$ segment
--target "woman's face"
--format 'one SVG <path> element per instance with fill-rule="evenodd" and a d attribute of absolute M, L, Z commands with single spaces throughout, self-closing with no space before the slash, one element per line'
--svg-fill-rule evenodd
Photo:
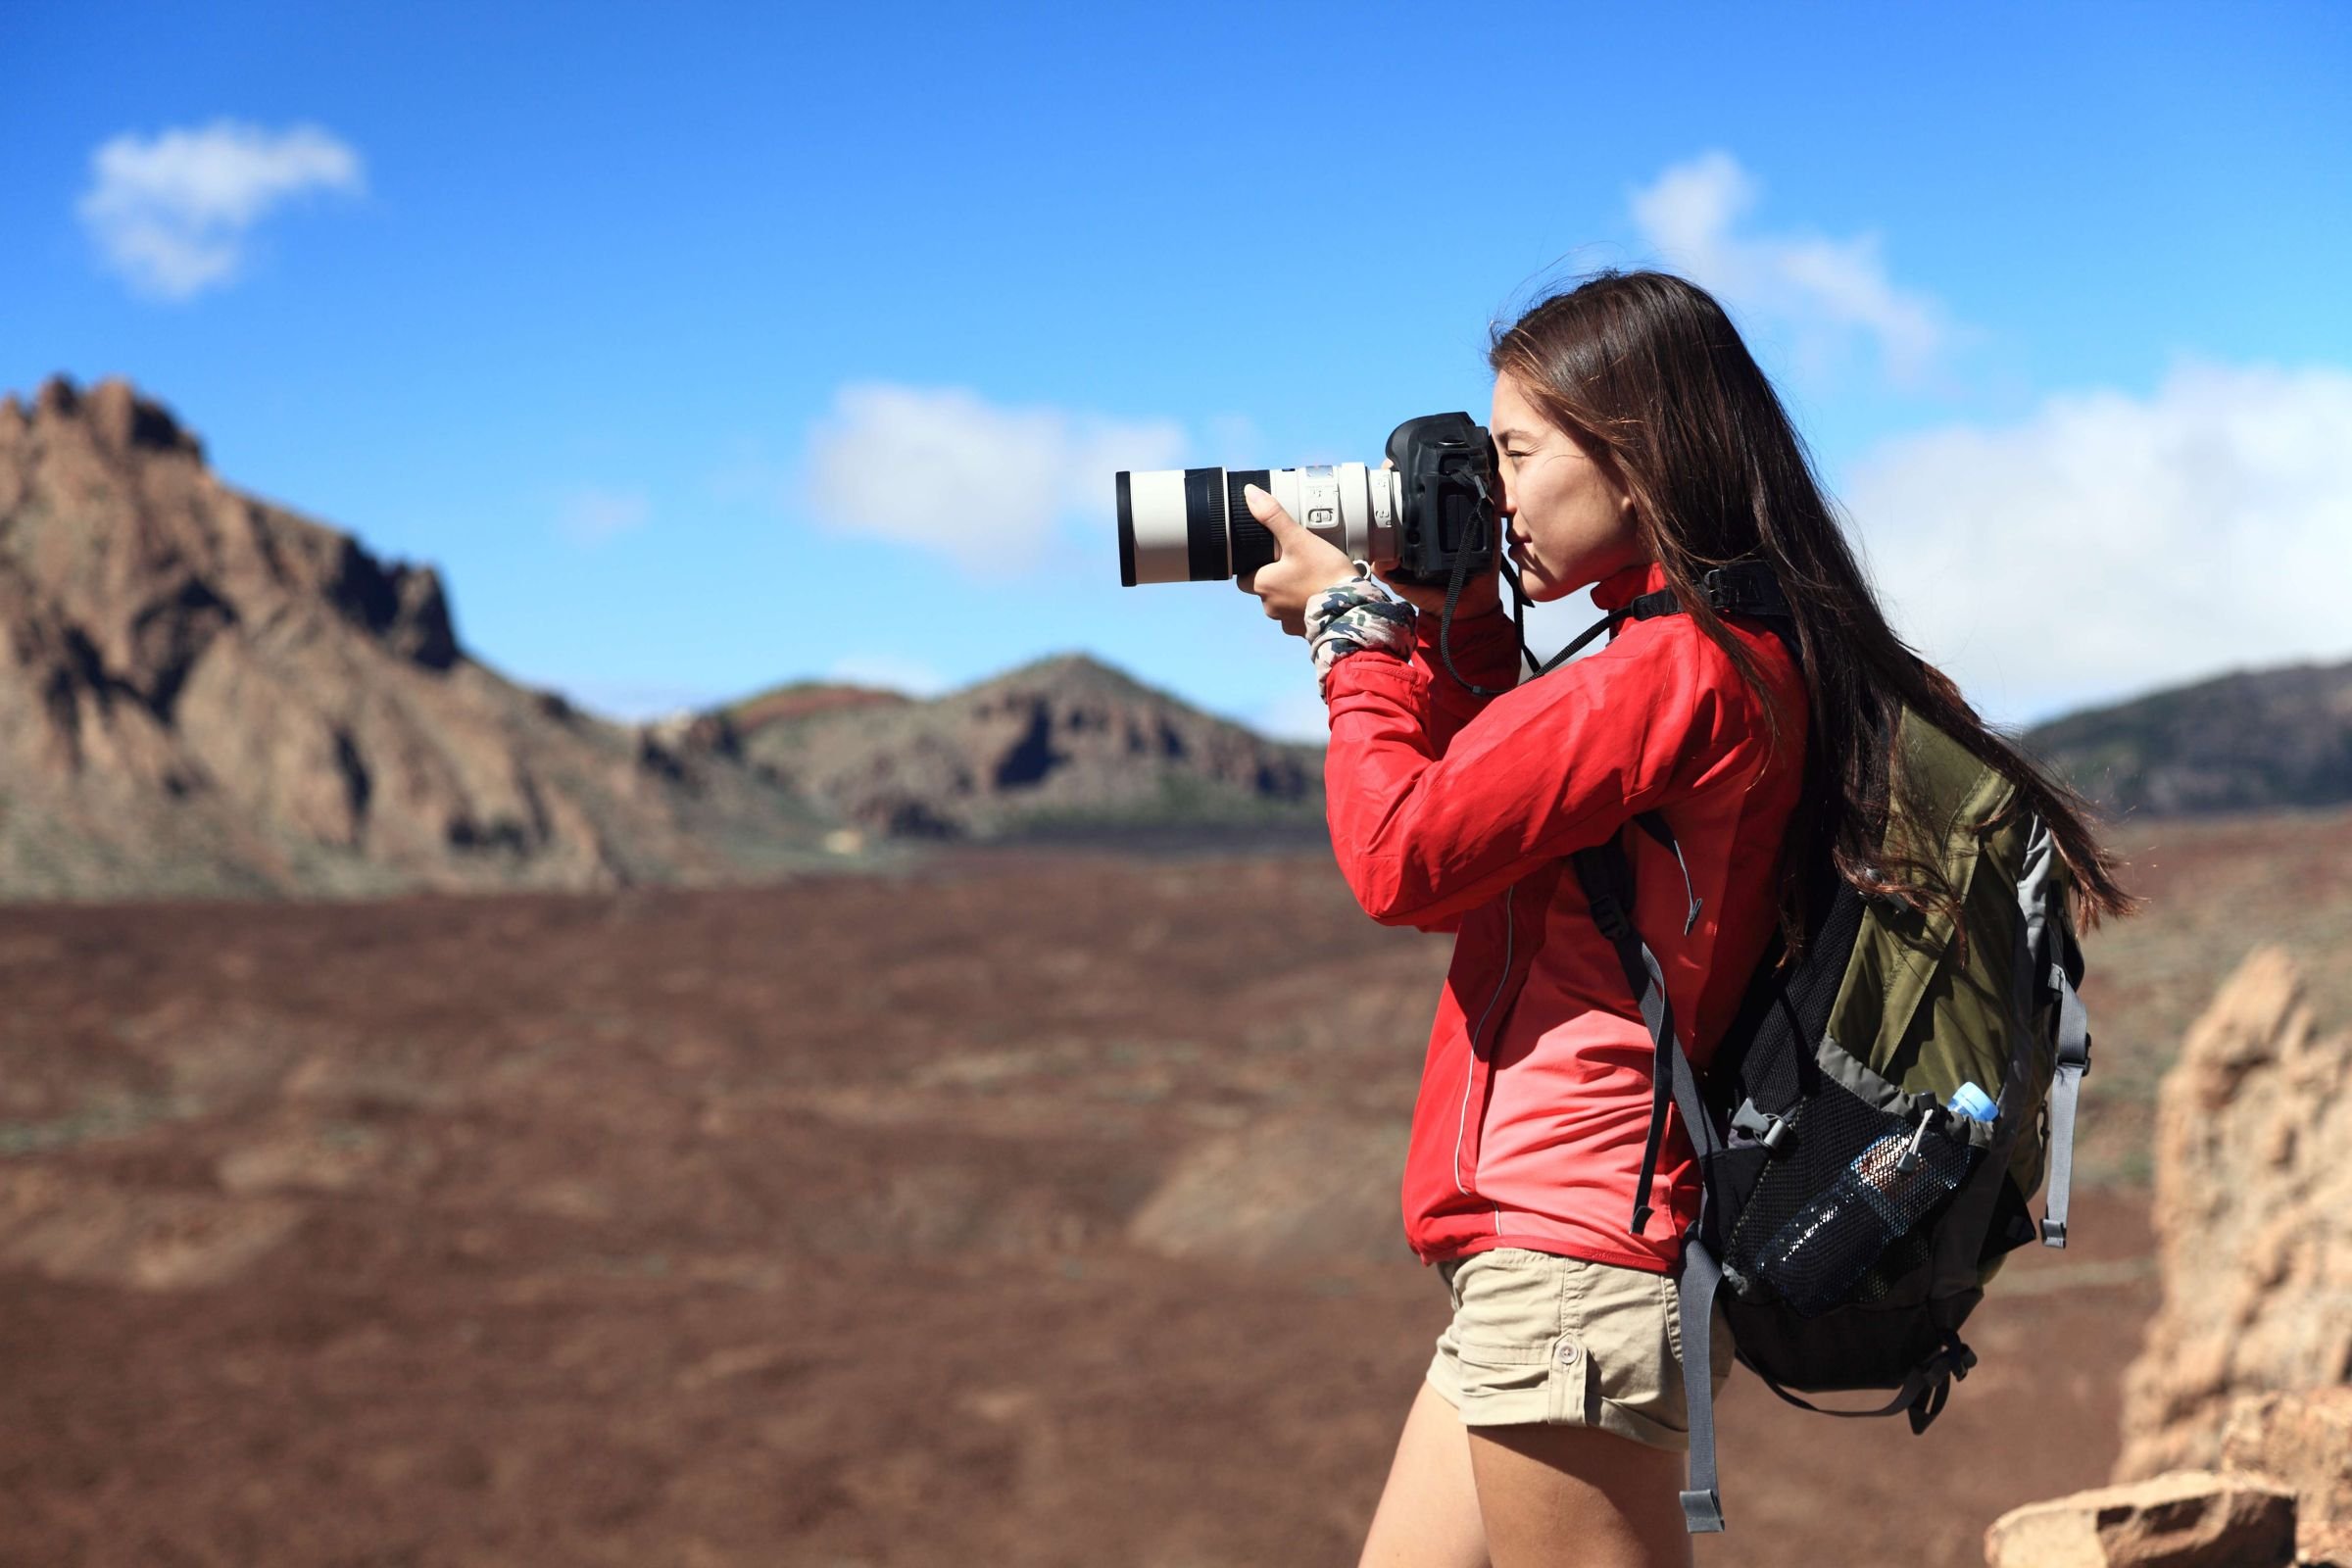
<path fill-rule="evenodd" d="M 1499 455 L 1505 543 L 1529 599 L 1540 602 L 1559 599 L 1647 558 L 1639 537 L 1631 496 L 1565 432 L 1544 420 L 1511 376 L 1496 377 L 1490 427 Z"/>

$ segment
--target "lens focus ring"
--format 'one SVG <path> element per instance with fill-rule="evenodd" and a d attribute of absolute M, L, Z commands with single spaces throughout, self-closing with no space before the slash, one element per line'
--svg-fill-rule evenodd
<path fill-rule="evenodd" d="M 1272 533 L 1251 514 L 1243 492 L 1246 486 L 1253 484 L 1262 489 L 1268 488 L 1269 470 L 1230 470 L 1228 474 L 1228 502 L 1231 523 L 1233 572 L 1237 577 L 1270 564 L 1277 558 L 1278 550 Z"/>
<path fill-rule="evenodd" d="M 1187 528 L 1189 576 L 1193 580 L 1214 580 L 1231 574 L 1224 488 L 1225 469 L 1212 467 L 1184 470 L 1184 489 Z"/>

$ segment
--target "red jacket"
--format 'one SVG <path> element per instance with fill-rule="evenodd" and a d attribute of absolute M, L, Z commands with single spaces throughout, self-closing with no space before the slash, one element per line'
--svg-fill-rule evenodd
<path fill-rule="evenodd" d="M 1659 810 L 1676 833 L 1701 909 L 1686 936 L 1684 880 L 1671 853 L 1639 831 L 1624 835 L 1638 888 L 1633 919 L 1663 966 L 1675 1017 L 1693 1064 L 1703 1070 L 1773 930 L 1780 847 L 1801 781 L 1805 701 L 1801 675 L 1766 624 L 1742 616 L 1728 621 L 1783 703 L 1784 744 L 1775 752 L 1759 701 L 1687 613 L 1623 622 L 1604 650 L 1489 700 L 1473 697 L 1443 671 L 1431 613 L 1409 663 L 1369 652 L 1340 660 L 1329 676 L 1328 814 L 1337 860 L 1362 906 L 1378 921 L 1459 933 L 1428 1047 L 1401 1187 L 1407 1240 L 1425 1264 L 1505 1245 L 1662 1272 L 1673 1269 L 1697 1204 L 1695 1162 L 1679 1121 L 1668 1125 L 1646 1235 L 1630 1234 L 1633 1199 L 1651 1109 L 1651 1045 L 1616 952 L 1599 933 L 1566 856 L 1608 839 L 1640 811 Z M 1501 610 L 1454 622 L 1454 665 L 1478 686 L 1512 687 L 1518 666 L 1513 622 Z M 1592 594 L 1604 611 L 1665 586 L 1661 568 L 1642 564 L 1603 579 Z"/>

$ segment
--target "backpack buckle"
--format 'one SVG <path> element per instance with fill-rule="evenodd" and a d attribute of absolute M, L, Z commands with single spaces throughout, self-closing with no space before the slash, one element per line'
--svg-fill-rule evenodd
<path fill-rule="evenodd" d="M 1743 1102 L 1732 1117 L 1729 1124 L 1732 1130 L 1746 1133 L 1776 1158 L 1784 1153 L 1794 1138 L 1790 1122 L 1784 1116 L 1762 1111 L 1750 1098 Z"/>
<path fill-rule="evenodd" d="M 1778 586 L 1760 563 L 1750 561 L 1710 569 L 1700 576 L 1697 584 L 1718 613 L 1740 613 L 1761 616 L 1787 614 Z"/>
<path fill-rule="evenodd" d="M 1620 943 L 1632 935 L 1632 928 L 1621 904 L 1613 894 L 1602 893 L 1591 899 L 1591 911 L 1596 925 L 1604 937 L 1613 943 Z"/>

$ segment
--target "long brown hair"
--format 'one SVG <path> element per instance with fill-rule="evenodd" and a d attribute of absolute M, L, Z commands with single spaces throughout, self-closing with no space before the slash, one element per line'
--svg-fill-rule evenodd
<path fill-rule="evenodd" d="M 1761 699 L 1776 743 L 1786 727 L 1750 656 L 1712 611 L 1696 584 L 1708 568 L 1753 559 L 1771 566 L 1793 612 L 1809 703 L 1803 792 L 1793 819 L 1781 895 L 1781 930 L 1791 954 L 1801 951 L 1809 905 L 1823 894 L 1799 873 L 1825 838 L 1836 874 L 1864 893 L 1897 899 L 1923 910 L 1953 899 L 1928 864 L 1884 842 L 1896 806 L 1914 822 L 1923 819 L 1910 801 L 1890 802 L 1893 718 L 1906 706 L 2015 785 L 2015 806 L 2040 814 L 2072 878 L 2075 916 L 2085 928 L 2137 907 L 2093 829 L 2094 810 L 2076 791 L 2050 776 L 1977 714 L 1950 679 L 1915 655 L 1888 626 L 1780 399 L 1715 298 L 1684 278 L 1653 271 L 1603 271 L 1540 303 L 1493 335 L 1489 364 L 1617 478 L 1633 498 L 1642 538 L 1681 603 Z"/>

